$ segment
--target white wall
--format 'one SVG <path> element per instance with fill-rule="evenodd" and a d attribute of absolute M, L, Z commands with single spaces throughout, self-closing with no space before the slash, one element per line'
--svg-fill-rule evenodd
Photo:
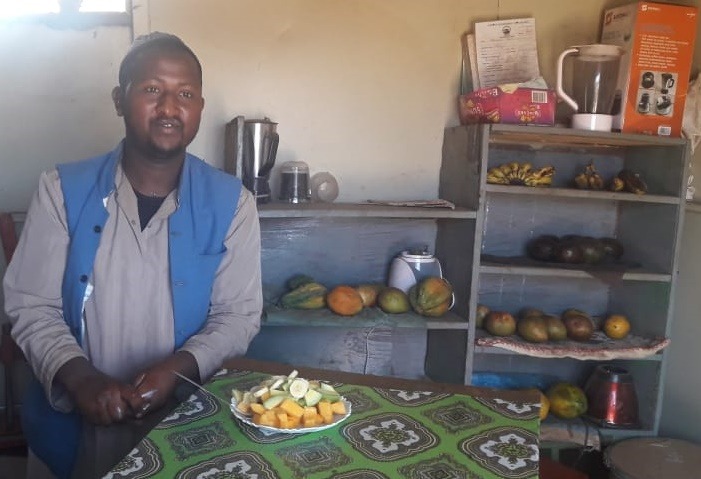
<path fill-rule="evenodd" d="M 281 141 L 278 162 L 297 160 L 307 161 L 312 173 L 330 170 L 339 180 L 342 201 L 359 201 L 370 199 L 436 198 L 444 126 L 457 124 L 456 97 L 458 91 L 460 56 L 460 35 L 477 20 L 536 16 L 542 70 L 548 80 L 553 80 L 557 54 L 568 45 L 597 41 L 602 0 L 584 2 L 497 0 L 283 0 L 203 0 L 148 0 L 138 14 L 148 14 L 148 21 L 137 20 L 137 27 L 175 32 L 191 45 L 204 64 L 206 105 L 202 129 L 191 150 L 222 166 L 224 125 L 238 114 L 254 117 L 267 116 L 278 122 Z"/>
<path fill-rule="evenodd" d="M 21 23 L 0 23 L 0 89 L 3 93 L 0 97 L 0 152 L 0 210 L 9 211 L 26 210 L 41 171 L 53 167 L 56 163 L 70 161 L 97 154 L 113 146 L 121 137 L 121 121 L 117 118 L 111 105 L 110 91 L 116 83 L 118 65 L 131 40 L 131 30 L 127 27 L 114 27 L 93 29 L 85 31 L 55 30 L 44 26 Z"/>

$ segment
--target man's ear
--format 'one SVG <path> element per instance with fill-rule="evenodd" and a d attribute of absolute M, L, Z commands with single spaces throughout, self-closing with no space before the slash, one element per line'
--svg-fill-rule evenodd
<path fill-rule="evenodd" d="M 122 101 L 122 94 L 120 86 L 113 87 L 112 94 L 111 94 L 115 109 L 118 116 L 123 116 Z"/>

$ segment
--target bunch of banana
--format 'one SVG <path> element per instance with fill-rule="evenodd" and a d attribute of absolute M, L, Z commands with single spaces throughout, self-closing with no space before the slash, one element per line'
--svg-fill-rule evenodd
<path fill-rule="evenodd" d="M 535 171 L 531 171 L 524 181 L 525 185 L 533 187 L 546 187 L 551 185 L 553 177 L 555 172 L 555 168 L 551 166 L 546 166 Z"/>
<path fill-rule="evenodd" d="M 539 186 L 550 186 L 555 169 L 550 165 L 540 169 L 533 169 L 532 163 L 527 163 L 510 162 L 491 168 L 487 172 L 487 183 L 491 184 L 512 185 Z"/>
<path fill-rule="evenodd" d="M 604 189 L 604 179 L 596 170 L 592 162 L 590 163 L 583 172 L 574 177 L 574 181 L 577 188 L 582 189 L 600 190 Z"/>

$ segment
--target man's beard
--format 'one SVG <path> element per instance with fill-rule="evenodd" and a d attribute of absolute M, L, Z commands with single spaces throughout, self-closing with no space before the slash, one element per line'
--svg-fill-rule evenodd
<path fill-rule="evenodd" d="M 185 154 L 186 148 L 182 145 L 178 145 L 172 148 L 166 149 L 158 146 L 152 142 L 147 143 L 147 151 L 150 157 L 160 163 L 166 163 L 173 160 L 183 158 Z"/>

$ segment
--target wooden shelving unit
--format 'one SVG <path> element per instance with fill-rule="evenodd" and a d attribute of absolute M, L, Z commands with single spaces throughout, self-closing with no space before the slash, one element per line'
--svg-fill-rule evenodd
<path fill-rule="evenodd" d="M 536 357 L 501 348 L 476 344 L 484 332 L 473 327 L 477 303 L 514 313 L 528 306 L 556 314 L 567 308 L 578 308 L 598 317 L 614 311 L 628 316 L 639 339 L 669 337 L 673 293 L 676 284 L 679 240 L 684 211 L 688 149 L 685 140 L 565 129 L 500 125 L 476 125 L 445 129 L 439 197 L 454 204 L 455 209 L 389 206 L 373 204 L 268 204 L 259 206 L 263 246 L 262 263 L 267 302 L 261 343 L 252 345 L 253 357 L 372 373 L 367 366 L 373 334 L 380 332 L 386 337 L 414 337 L 400 354 L 395 351 L 379 354 L 399 355 L 394 364 L 412 362 L 436 381 L 471 383 L 474 372 L 546 374 L 583 385 L 598 361 L 561 357 Z M 291 311 L 278 308 L 275 301 L 285 289 L 285 281 L 294 274 L 307 273 L 330 288 L 338 284 L 385 283 L 390 262 L 402 250 L 421 245 L 435 252 L 455 290 L 456 302 L 450 313 L 442 318 L 426 318 L 413 314 L 388 315 L 371 308 L 352 318 L 339 317 L 328 311 Z M 627 250 L 620 263 L 586 267 L 538 263 L 524 257 L 525 242 L 540 234 L 571 234 L 617 237 Z M 608 362 L 626 367 L 636 380 L 642 424 L 639 429 L 600 429 L 601 438 L 610 440 L 639 435 L 654 435 L 658 432 L 666 356 L 664 348 L 657 353 L 635 358 L 614 353 Z M 570 187 L 573 176 L 591 162 L 606 179 L 626 167 L 640 173 L 650 188 L 646 195 L 604 191 L 583 191 Z M 486 184 L 486 171 L 491 167 L 511 161 L 530 162 L 536 167 L 551 165 L 557 170 L 550 189 Z M 359 343 L 363 359 L 353 364 L 346 358 Z M 295 357 L 284 356 L 283 351 L 299 351 Z"/>
<path fill-rule="evenodd" d="M 474 236 L 460 241 L 439 236 L 438 250 L 447 258 L 470 258 L 461 262 L 473 272 L 468 282 L 467 318 L 475 318 L 477 303 L 516 314 L 523 308 L 537 308 L 556 315 L 568 308 L 581 309 L 596 317 L 614 312 L 628 315 L 632 324 L 633 342 L 669 338 L 673 295 L 678 271 L 678 251 L 685 204 L 688 147 L 685 140 L 613 133 L 601 133 L 568 129 L 494 125 L 477 125 L 445 129 L 439 196 L 458 205 L 476 211 Z M 469 384 L 475 372 L 547 374 L 582 386 L 599 361 L 576 359 L 577 354 L 564 354 L 560 357 L 540 357 L 500 347 L 481 345 L 486 332 L 476 329 L 472 321 L 460 340 L 456 339 L 457 332 L 432 331 L 429 336 L 428 375 L 441 380 L 457 380 L 449 365 L 464 360 L 463 380 Z M 665 349 L 648 355 L 632 356 L 625 342 L 607 345 L 611 357 L 604 362 L 620 365 L 633 373 L 640 405 L 641 426 L 636 430 L 599 428 L 603 441 L 658 433 L 666 357 Z M 589 266 L 542 263 L 525 258 L 525 243 L 540 234 L 616 237 L 626 248 L 621 263 Z M 572 187 L 573 177 L 591 162 L 606 180 L 625 167 L 640 173 L 648 185 L 648 194 L 641 195 L 619 192 L 579 190 Z M 555 174 L 552 187 L 529 187 L 486 184 L 486 172 L 489 168 L 514 161 L 532 163 L 534 167 L 555 166 Z"/>

